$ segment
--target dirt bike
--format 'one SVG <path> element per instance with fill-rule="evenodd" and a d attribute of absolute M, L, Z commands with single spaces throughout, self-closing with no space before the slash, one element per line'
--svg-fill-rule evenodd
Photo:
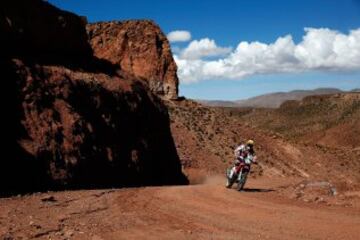
<path fill-rule="evenodd" d="M 234 183 L 237 183 L 237 190 L 239 191 L 243 190 L 245 184 L 247 179 L 247 177 L 250 171 L 250 167 L 252 162 L 256 163 L 256 157 L 253 156 L 249 154 L 246 158 L 242 161 L 237 162 L 233 167 L 227 169 L 226 173 L 227 183 L 226 181 L 226 186 L 227 188 L 231 188 Z"/>

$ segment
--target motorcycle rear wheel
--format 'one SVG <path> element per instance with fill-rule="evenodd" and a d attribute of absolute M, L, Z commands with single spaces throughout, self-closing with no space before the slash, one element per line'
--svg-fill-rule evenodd
<path fill-rule="evenodd" d="M 229 177 L 231 172 L 231 168 L 228 168 L 226 171 L 226 188 L 231 188 L 233 184 L 235 181 L 234 175 L 232 179 Z"/>
<path fill-rule="evenodd" d="M 234 182 L 234 179 L 229 179 L 231 178 L 227 177 L 226 188 L 231 188 Z"/>

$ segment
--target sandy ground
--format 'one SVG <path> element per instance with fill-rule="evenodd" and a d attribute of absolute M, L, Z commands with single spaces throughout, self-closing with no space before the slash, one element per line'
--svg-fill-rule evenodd
<path fill-rule="evenodd" d="M 224 184 L 224 177 L 216 176 L 207 179 L 203 184 L 187 186 L 159 187 L 150 187 L 126 189 L 90 190 L 41 193 L 24 196 L 0 199 L 0 239 L 89 239 L 93 240 L 112 239 L 266 239 L 359 239 L 360 233 L 360 206 L 332 206 L 316 203 L 306 203 L 287 198 L 278 193 L 282 187 L 289 183 L 282 179 L 274 180 L 265 178 L 255 179 L 250 178 L 245 192 L 238 192 L 234 189 L 225 189 Z"/>

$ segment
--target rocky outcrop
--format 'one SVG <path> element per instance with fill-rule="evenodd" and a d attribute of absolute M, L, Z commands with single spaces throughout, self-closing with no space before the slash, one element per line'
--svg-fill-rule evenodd
<path fill-rule="evenodd" d="M 86 23 L 86 18 L 81 18 L 71 12 L 62 11 L 51 5 L 39 0 L 24 1 L 18 0 L 13 1 L 5 1 L 1 3 L 2 7 L 1 11 L 0 26 L 3 44 L 0 47 L 2 54 L 7 53 L 13 56 L 17 55 L 22 56 L 26 55 L 30 57 L 49 61 L 56 57 L 54 61 L 59 62 L 61 58 L 65 59 L 67 63 L 73 57 L 76 62 L 80 57 L 86 59 L 92 56 L 92 50 L 87 41 L 87 36 L 85 27 Z"/>
<path fill-rule="evenodd" d="M 145 81 L 153 92 L 164 98 L 171 99 L 176 99 L 178 96 L 178 86 L 177 67 L 172 55 L 169 42 L 158 26 L 153 21 L 140 20 L 135 21 L 129 21 L 117 22 L 119 21 L 95 23 L 87 25 L 87 30 L 94 53 L 98 58 L 105 59 L 119 66 L 123 70 Z"/>
<path fill-rule="evenodd" d="M 54 188 L 84 188 L 147 185 L 180 184 L 188 183 L 181 171 L 181 167 L 170 131 L 167 109 L 159 98 L 151 92 L 143 82 L 125 73 L 109 62 L 95 58 L 87 41 L 84 19 L 58 9 L 45 2 L 38 0 L 29 1 L 13 1 L 4 8 L 4 15 L 0 16 L 1 28 L 1 35 L 7 37 L 8 44 L 6 52 L 0 63 L 3 88 L 9 93 L 9 97 L 2 96 L 2 108 L 4 112 L 4 123 L 0 126 L 4 141 L 0 169 L 0 195 L 25 191 L 44 190 Z M 26 21 L 31 17 L 31 22 Z"/>

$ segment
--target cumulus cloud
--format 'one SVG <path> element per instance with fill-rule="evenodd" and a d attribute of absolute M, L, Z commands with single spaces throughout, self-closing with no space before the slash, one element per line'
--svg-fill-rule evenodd
<path fill-rule="evenodd" d="M 325 28 L 305 28 L 305 35 L 300 43 L 295 44 L 291 35 L 280 37 L 274 42 L 269 44 L 258 42 L 240 42 L 235 49 L 220 47 L 212 40 L 206 39 L 192 41 L 186 48 L 178 51 L 174 58 L 178 65 L 178 75 L 182 83 L 190 83 L 203 80 L 216 79 L 240 79 L 250 75 L 274 73 L 278 73 L 301 72 L 319 70 L 324 71 L 345 71 L 360 70 L 360 29 L 353 30 L 346 34 Z M 219 56 L 211 60 L 205 58 L 209 56 Z"/>
<path fill-rule="evenodd" d="M 192 41 L 181 53 L 181 57 L 185 59 L 197 59 L 205 57 L 222 56 L 227 54 L 231 52 L 231 48 L 225 47 L 218 47 L 215 42 L 216 41 L 206 38 L 204 38 L 204 39 Z"/>
<path fill-rule="evenodd" d="M 179 30 L 175 30 L 177 31 L 173 31 L 169 33 L 168 33 L 167 37 L 170 42 L 186 42 L 191 40 L 191 33 L 189 31 Z"/>

